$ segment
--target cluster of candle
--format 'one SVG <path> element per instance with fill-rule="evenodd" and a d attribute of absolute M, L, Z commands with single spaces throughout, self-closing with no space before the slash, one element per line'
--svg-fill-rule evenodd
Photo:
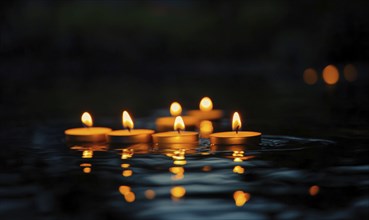
<path fill-rule="evenodd" d="M 145 143 L 153 142 L 158 145 L 179 144 L 198 144 L 199 133 L 194 131 L 185 131 L 185 126 L 198 126 L 199 121 L 206 120 L 200 123 L 200 128 L 211 120 L 220 119 L 223 115 L 223 111 L 219 110 L 213 110 L 213 105 L 210 98 L 204 97 L 200 103 L 200 110 L 192 110 L 188 112 L 189 116 L 181 116 L 182 108 L 179 103 L 175 102 L 171 105 L 170 110 L 172 117 L 163 117 L 156 120 L 157 130 L 166 132 L 155 133 L 155 130 L 143 129 L 134 129 L 134 122 L 127 111 L 123 111 L 122 118 L 123 130 L 114 130 L 104 127 L 93 127 L 93 121 L 91 115 L 87 112 L 83 113 L 81 120 L 85 127 L 81 128 L 73 128 L 65 131 L 66 138 L 68 142 L 104 142 L 128 144 Z M 240 131 L 242 123 L 239 115 L 236 111 L 233 116 L 232 125 L 233 131 L 214 133 L 210 134 L 212 130 L 207 130 L 210 141 L 212 145 L 244 145 L 259 144 L 262 133 L 251 131 Z M 167 131 L 172 129 L 172 131 Z"/>

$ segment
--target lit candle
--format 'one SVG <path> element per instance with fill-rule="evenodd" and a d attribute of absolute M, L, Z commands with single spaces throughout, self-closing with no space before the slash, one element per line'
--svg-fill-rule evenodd
<path fill-rule="evenodd" d="M 153 130 L 145 129 L 133 129 L 134 125 L 133 121 L 127 111 L 123 111 L 122 118 L 122 123 L 124 128 L 127 128 L 124 130 L 115 130 L 109 133 L 108 134 L 108 141 L 112 143 L 134 144 L 135 143 L 146 143 L 151 142 L 152 138 L 151 136 L 154 132 Z"/>
<path fill-rule="evenodd" d="M 223 111 L 221 110 L 217 110 L 213 109 L 213 105 L 212 101 L 209 97 L 205 97 L 201 99 L 199 106 L 200 110 L 191 110 L 187 112 L 188 115 L 193 116 L 199 119 L 200 120 L 215 120 L 220 119 L 223 115 Z"/>
<path fill-rule="evenodd" d="M 255 145 L 259 143 L 261 138 L 261 133 L 252 131 L 239 131 L 242 125 L 241 120 L 239 115 L 236 111 L 233 116 L 232 124 L 232 128 L 235 131 L 214 133 L 210 135 L 210 141 L 212 145 Z"/>
<path fill-rule="evenodd" d="M 175 120 L 175 117 L 181 115 L 182 111 L 182 109 L 181 105 L 177 102 L 173 102 L 170 107 L 170 115 L 171 113 L 172 117 L 161 117 L 156 120 L 156 127 L 157 131 L 171 131 L 173 127 L 173 124 Z M 188 116 L 183 116 L 182 118 L 184 122 L 189 129 L 190 130 L 195 130 L 197 125 L 199 121 L 196 117 Z"/>
<path fill-rule="evenodd" d="M 81 128 L 74 128 L 66 130 L 65 129 L 66 140 L 69 142 L 106 142 L 107 140 L 106 134 L 110 132 L 111 130 L 110 128 L 102 127 L 92 127 L 93 125 L 93 121 L 91 116 L 88 112 L 84 112 L 81 118 L 81 120 L 85 127 Z"/>
<path fill-rule="evenodd" d="M 153 142 L 157 144 L 196 144 L 198 141 L 198 133 L 196 132 L 184 131 L 185 127 L 185 124 L 181 116 L 177 116 L 175 119 L 174 124 L 174 130 L 176 131 L 172 131 L 157 133 L 152 135 L 153 139 Z"/>

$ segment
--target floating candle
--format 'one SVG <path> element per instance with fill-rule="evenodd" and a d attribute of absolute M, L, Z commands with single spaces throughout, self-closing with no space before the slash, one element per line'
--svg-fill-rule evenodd
<path fill-rule="evenodd" d="M 187 112 L 188 115 L 193 116 L 199 119 L 200 120 L 215 120 L 220 119 L 223 115 L 223 111 L 221 110 L 214 110 L 212 100 L 208 97 L 203 97 L 200 102 L 199 106 L 200 110 L 191 110 Z"/>
<path fill-rule="evenodd" d="M 239 131 L 242 125 L 241 120 L 238 113 L 236 111 L 233 116 L 232 124 L 232 128 L 235 131 L 214 133 L 210 135 L 210 141 L 212 145 L 257 145 L 260 141 L 261 137 L 261 133 L 252 131 Z"/>
<path fill-rule="evenodd" d="M 157 131 L 171 131 L 173 127 L 173 124 L 175 120 L 175 116 L 177 116 L 181 115 L 182 111 L 182 109 L 181 105 L 177 102 L 173 102 L 170 107 L 170 115 L 171 113 L 172 117 L 161 117 L 156 120 L 156 127 Z M 182 118 L 189 130 L 195 130 L 197 125 L 198 125 L 199 121 L 196 117 L 188 116 L 183 116 Z"/>
<path fill-rule="evenodd" d="M 108 141 L 112 143 L 134 144 L 135 143 L 146 143 L 151 142 L 152 138 L 151 136 L 154 132 L 153 130 L 145 129 L 133 129 L 134 125 L 133 121 L 127 111 L 123 111 L 122 118 L 122 123 L 124 128 L 128 128 L 125 130 L 116 130 L 109 133 L 108 134 Z"/>
<path fill-rule="evenodd" d="M 185 124 L 181 116 L 177 116 L 175 119 L 174 124 L 174 130 L 176 131 L 171 131 L 153 134 L 152 136 L 153 138 L 153 142 L 157 144 L 196 144 L 198 141 L 198 134 L 199 133 L 195 132 L 184 131 L 185 127 Z"/>
<path fill-rule="evenodd" d="M 81 120 L 85 127 L 83 128 L 74 128 L 66 130 L 65 129 L 66 140 L 69 142 L 106 142 L 107 139 L 106 134 L 110 132 L 111 130 L 110 128 L 102 127 L 92 127 L 93 125 L 93 121 L 91 116 L 88 112 L 84 112 L 81 118 Z"/>

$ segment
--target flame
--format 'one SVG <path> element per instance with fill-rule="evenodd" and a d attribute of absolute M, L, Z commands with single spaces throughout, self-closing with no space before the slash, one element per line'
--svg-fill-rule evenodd
<path fill-rule="evenodd" d="M 233 116 L 232 123 L 232 129 L 238 131 L 236 130 L 240 130 L 242 125 L 240 117 L 238 113 L 239 112 L 235 112 Z"/>
<path fill-rule="evenodd" d="M 178 102 L 173 102 L 170 107 L 170 114 L 173 116 L 178 116 L 180 115 L 182 111 L 182 107 L 181 106 Z"/>
<path fill-rule="evenodd" d="M 183 120 L 181 116 L 177 116 L 175 119 L 174 126 L 174 130 L 179 131 L 179 130 L 183 130 L 185 129 L 185 125 Z"/>
<path fill-rule="evenodd" d="M 123 127 L 128 128 L 126 129 L 130 130 L 134 128 L 134 124 L 130 116 L 127 111 L 123 111 L 122 118 Z"/>
<path fill-rule="evenodd" d="M 84 126 L 88 127 L 92 127 L 93 125 L 93 121 L 91 116 L 88 112 L 84 112 L 81 117 L 81 120 Z"/>
<path fill-rule="evenodd" d="M 201 111 L 211 111 L 213 108 L 213 104 L 210 98 L 209 97 L 206 97 L 202 98 L 200 102 L 199 107 Z"/>

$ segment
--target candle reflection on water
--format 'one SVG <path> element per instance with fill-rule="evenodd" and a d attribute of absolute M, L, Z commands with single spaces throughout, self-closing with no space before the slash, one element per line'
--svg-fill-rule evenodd
<path fill-rule="evenodd" d="M 186 193 L 186 191 L 184 187 L 180 186 L 176 186 L 174 187 L 170 190 L 170 191 L 172 198 L 172 200 L 176 201 L 183 197 Z"/>
<path fill-rule="evenodd" d="M 135 201 L 135 196 L 134 192 L 131 191 L 131 187 L 124 185 L 123 185 L 119 187 L 119 191 L 123 196 L 125 199 L 125 201 L 131 203 Z"/>
<path fill-rule="evenodd" d="M 121 168 L 123 168 L 122 175 L 122 176 L 127 177 L 129 177 L 133 175 L 133 172 L 130 168 L 130 164 L 126 161 L 129 159 L 133 157 L 134 153 L 134 149 L 122 149 L 121 159 L 126 162 L 121 164 Z"/>
<path fill-rule="evenodd" d="M 233 196 L 235 203 L 236 206 L 239 207 L 243 206 L 245 203 L 249 201 L 250 197 L 251 197 L 249 193 L 241 191 L 242 190 L 239 190 L 234 192 Z"/>

